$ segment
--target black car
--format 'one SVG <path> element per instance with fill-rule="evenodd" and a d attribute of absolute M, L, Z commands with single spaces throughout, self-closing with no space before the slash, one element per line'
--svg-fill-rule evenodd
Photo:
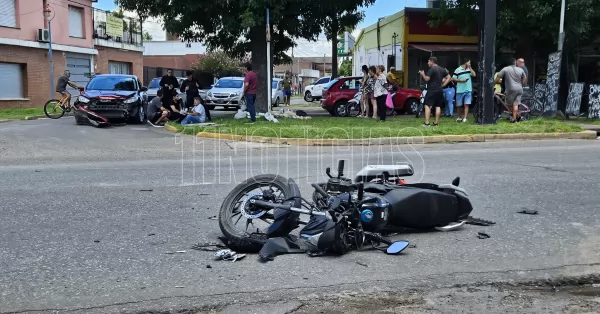
<path fill-rule="evenodd" d="M 78 96 L 74 104 L 75 106 L 74 115 L 77 124 L 109 125 L 114 122 L 121 123 L 143 123 L 146 121 L 147 97 L 147 88 L 143 86 L 138 78 L 134 75 L 112 74 L 103 74 L 92 77 L 82 94 Z"/>

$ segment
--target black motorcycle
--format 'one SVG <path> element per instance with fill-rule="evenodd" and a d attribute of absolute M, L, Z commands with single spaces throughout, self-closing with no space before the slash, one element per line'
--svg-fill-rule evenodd
<path fill-rule="evenodd" d="M 357 173 L 354 181 L 343 176 L 344 161 L 340 161 L 336 178 L 331 176 L 329 167 L 326 172 L 330 178 L 326 183 L 312 184 L 314 190 L 312 203 L 302 197 L 298 185 L 291 179 L 286 179 L 276 175 L 261 175 L 250 178 L 233 189 L 225 199 L 220 210 L 219 223 L 228 245 L 238 251 L 256 252 L 262 249 L 261 254 L 267 257 L 282 253 L 306 252 L 317 254 L 328 252 L 343 254 L 352 249 L 361 249 L 367 247 L 380 248 L 381 243 L 389 245 L 387 253 L 394 254 L 402 250 L 409 244 L 405 240 L 395 244 L 381 235 L 402 228 L 425 230 L 434 229 L 445 231 L 458 229 L 470 220 L 486 222 L 469 217 L 473 208 L 465 191 L 458 187 L 459 177 L 452 184 L 438 185 L 425 183 L 407 184 L 402 177 L 413 175 L 414 171 L 410 165 L 389 165 L 367 166 Z M 267 223 L 267 228 L 257 228 L 255 222 Z M 292 234 L 301 225 L 305 225 L 297 236 Z M 301 214 L 310 216 L 307 221 L 299 219 Z M 245 226 L 236 226 L 245 217 Z"/>

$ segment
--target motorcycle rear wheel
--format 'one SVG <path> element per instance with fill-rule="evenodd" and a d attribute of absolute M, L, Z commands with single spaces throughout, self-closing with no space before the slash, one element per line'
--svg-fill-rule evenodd
<path fill-rule="evenodd" d="M 243 197 L 253 190 L 259 189 L 263 190 L 264 187 L 270 188 L 275 187 L 281 192 L 277 199 L 285 200 L 292 194 L 286 178 L 277 175 L 267 174 L 254 176 L 248 179 L 236 186 L 225 198 L 219 212 L 219 226 L 223 234 L 229 241 L 229 243 L 234 245 L 236 250 L 248 252 L 258 252 L 266 240 L 263 236 L 261 240 L 257 240 L 255 236 L 258 232 L 251 223 L 253 219 L 247 218 L 242 215 L 240 207 Z M 260 218 L 273 216 L 274 210 L 269 210 Z M 244 220 L 245 229 L 236 226 L 240 220 Z M 253 229 L 248 229 L 251 224 Z M 264 220 L 266 223 L 270 223 Z"/>

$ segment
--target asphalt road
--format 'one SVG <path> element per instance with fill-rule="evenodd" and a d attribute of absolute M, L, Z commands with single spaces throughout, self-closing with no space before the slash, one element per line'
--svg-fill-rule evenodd
<path fill-rule="evenodd" d="M 599 205 L 600 141 L 542 141 L 433 145 L 350 147 L 301 147 L 219 142 L 175 135 L 163 129 L 136 125 L 101 129 L 76 125 L 71 117 L 58 120 L 19 121 L 0 124 L 0 309 L 0 313 L 38 311 L 75 311 L 93 313 L 223 307 L 230 313 L 283 313 L 316 296 L 346 293 L 373 293 L 384 290 L 400 291 L 420 287 L 426 289 L 479 282 L 518 281 L 540 278 L 600 273 L 600 216 Z M 400 236 L 416 245 L 401 256 L 388 256 L 379 252 L 353 252 L 338 258 L 313 258 L 303 255 L 280 256 L 268 264 L 260 264 L 254 255 L 235 263 L 213 260 L 212 253 L 189 249 L 195 244 L 216 241 L 220 233 L 215 216 L 225 195 L 239 182 L 254 174 L 275 172 L 296 179 L 305 194 L 310 192 L 309 183 L 323 179 L 325 166 L 334 166 L 340 157 L 348 160 L 348 173 L 353 174 L 365 164 L 411 162 L 417 171 L 410 181 L 450 182 L 455 176 L 461 176 L 461 185 L 469 191 L 475 207 L 474 216 L 495 221 L 497 225 L 490 227 L 468 226 L 457 232 L 408 234 Z M 538 210 L 540 215 L 517 214 L 524 208 Z M 486 232 L 492 237 L 484 240 L 476 238 L 478 231 Z"/>

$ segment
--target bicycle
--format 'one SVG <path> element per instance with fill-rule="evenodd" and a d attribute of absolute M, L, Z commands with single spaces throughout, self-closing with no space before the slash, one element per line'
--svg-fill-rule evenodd
<path fill-rule="evenodd" d="M 52 99 L 47 102 L 44 106 L 44 112 L 47 117 L 51 119 L 58 119 L 64 116 L 65 112 L 71 112 L 72 107 L 67 101 L 69 98 L 69 96 L 63 96 L 60 100 L 56 99 Z M 78 87 L 81 96 L 83 94 L 84 88 L 82 87 Z M 57 113 L 57 115 L 52 115 L 51 113 Z M 61 111 L 58 114 L 57 111 Z"/>
<path fill-rule="evenodd" d="M 540 101 L 530 96 L 526 96 L 522 98 L 521 102 L 518 106 L 518 115 L 524 120 L 529 120 L 532 116 L 536 116 L 541 115 L 541 110 L 532 110 L 532 108 L 538 109 L 543 107 Z M 503 114 L 507 114 L 509 120 L 512 115 L 512 106 L 506 105 L 506 96 L 501 93 L 494 93 L 494 99 L 496 102 L 494 106 L 494 122 L 503 118 Z M 476 120 L 479 109 L 477 103 L 472 110 L 472 115 Z"/>

